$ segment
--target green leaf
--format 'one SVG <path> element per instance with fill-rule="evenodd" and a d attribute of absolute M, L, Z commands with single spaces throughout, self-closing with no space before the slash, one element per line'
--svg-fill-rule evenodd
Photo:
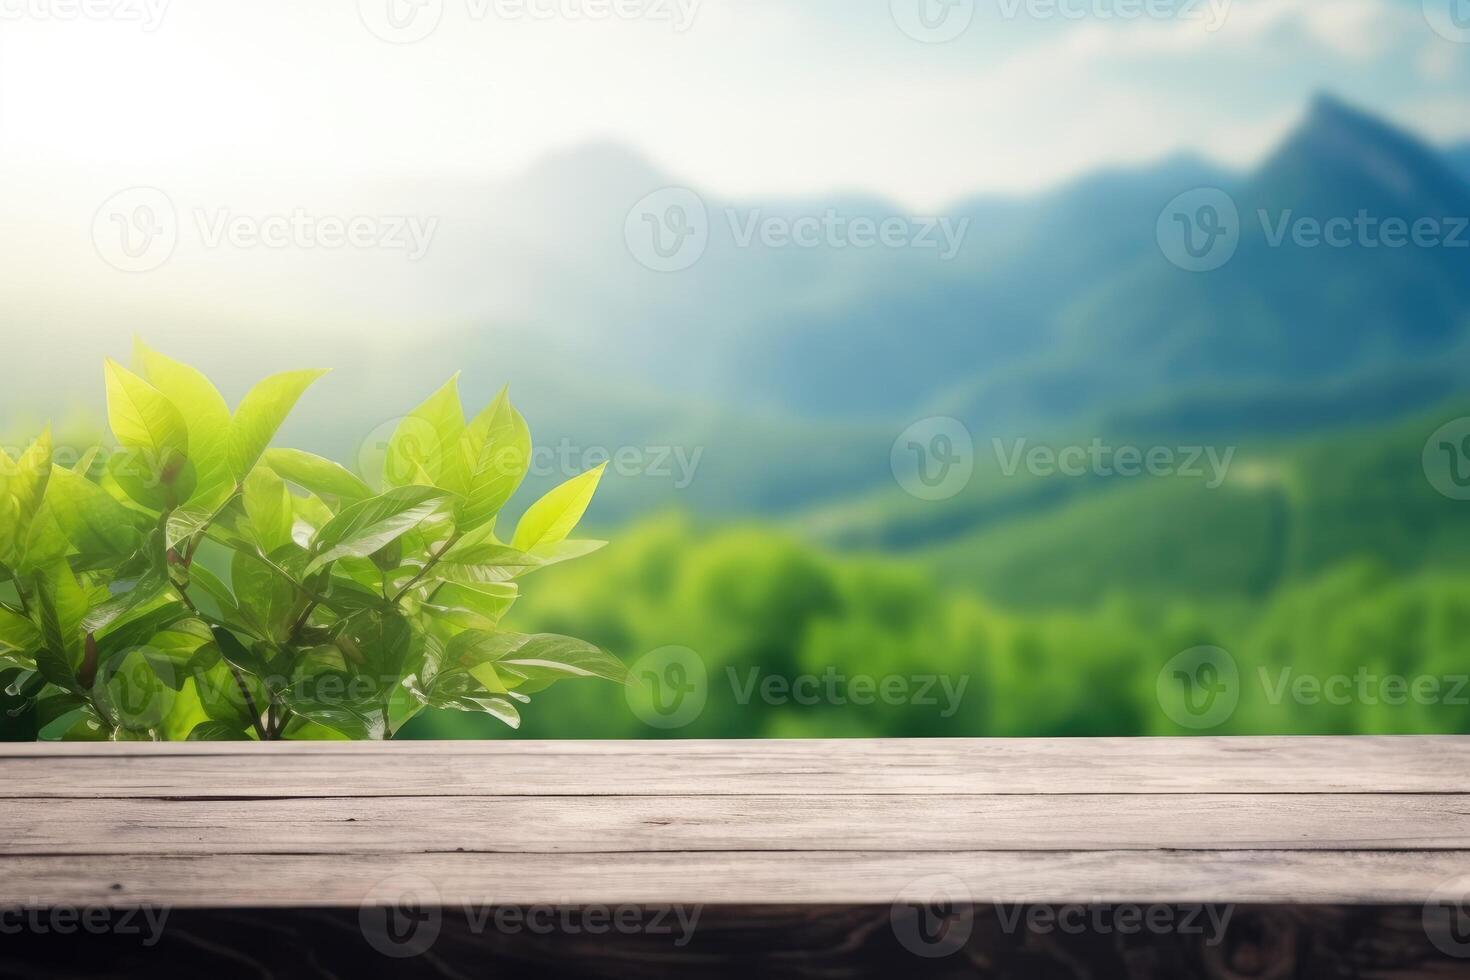
<path fill-rule="evenodd" d="M 441 575 L 446 581 L 470 584 L 483 584 L 509 581 L 544 565 L 542 559 L 497 543 L 485 542 L 466 548 L 455 547 L 444 556 L 439 565 Z"/>
<path fill-rule="evenodd" d="M 479 682 L 466 671 L 455 671 L 446 674 L 437 680 L 433 687 L 429 703 L 431 707 L 465 712 L 489 714 L 513 729 L 519 729 L 521 722 L 519 711 L 509 699 L 494 694 L 486 695 Z"/>
<path fill-rule="evenodd" d="M 566 540 L 554 545 L 539 547 L 535 556 L 540 560 L 540 567 L 547 567 L 567 561 L 578 559 L 594 553 L 606 547 L 608 542 L 599 540 L 584 539 L 580 540 Z"/>
<path fill-rule="evenodd" d="M 208 667 L 196 672 L 196 690 L 207 716 L 212 720 L 243 731 L 254 731 L 255 723 L 235 675 L 226 659 L 220 658 Z M 269 702 L 269 693 L 262 682 L 248 672 L 240 675 L 251 692 L 251 697 L 257 708 Z"/>
<path fill-rule="evenodd" d="M 376 683 L 383 678 L 397 679 L 401 674 L 404 659 L 410 651 L 413 641 L 413 633 L 407 619 L 392 609 L 380 608 L 359 613 L 349 620 L 337 641 L 338 648 L 350 657 L 355 664 Z"/>
<path fill-rule="evenodd" d="M 170 512 L 166 525 L 166 547 L 171 551 L 180 544 L 187 541 L 209 524 L 215 515 L 215 508 L 200 506 L 192 506 L 177 509 Z"/>
<path fill-rule="evenodd" d="M 385 466 L 385 479 L 391 487 L 420 482 L 418 475 L 423 473 L 429 483 L 460 496 L 467 492 L 468 469 L 461 447 L 461 440 L 466 428 L 456 375 L 432 396 L 402 420 L 389 442 Z"/>
<path fill-rule="evenodd" d="M 14 464 L 6 483 L 8 490 L 19 506 L 19 518 L 23 524 L 34 517 L 42 502 L 52 467 L 52 438 L 48 427 L 26 450 Z"/>
<path fill-rule="evenodd" d="M 393 489 L 381 495 L 348 507 L 318 532 L 314 546 L 317 555 L 308 567 L 307 574 L 312 574 L 330 562 L 346 557 L 367 557 L 430 518 L 442 513 L 446 496 L 444 491 L 428 487 L 413 486 Z"/>
<path fill-rule="evenodd" d="M 271 449 L 264 454 L 263 462 L 285 480 L 321 497 L 332 497 L 348 503 L 364 500 L 374 495 L 367 484 L 345 468 L 334 462 L 306 452 L 290 449 Z"/>
<path fill-rule="evenodd" d="M 64 559 L 70 546 L 48 503 L 43 502 L 36 514 L 26 535 L 17 569 L 31 575 L 38 570 L 60 562 Z"/>
<path fill-rule="evenodd" d="M 199 724 L 190 731 L 187 737 L 186 741 L 252 741 L 252 737 L 241 728 L 231 726 L 224 723 L 213 721 L 207 721 Z"/>
<path fill-rule="evenodd" d="M 294 514 L 291 494 L 282 479 L 268 468 L 256 467 L 244 481 L 243 504 L 248 519 L 247 534 L 268 555 L 293 542 L 292 533 Z"/>
<path fill-rule="evenodd" d="M 143 483 L 151 477 L 155 484 L 167 486 L 174 484 L 188 459 L 189 439 L 187 424 L 177 406 L 161 391 L 115 362 L 108 359 L 105 368 L 109 420 L 115 437 L 131 459 L 130 474 Z"/>
<path fill-rule="evenodd" d="M 284 641 L 296 607 L 297 589 L 259 557 L 243 551 L 235 553 L 231 567 L 231 585 L 245 623 L 258 637 Z"/>
<path fill-rule="evenodd" d="M 294 697 L 288 694 L 287 703 L 292 712 L 314 724 L 348 739 L 357 740 L 382 740 L 386 734 L 385 722 L 380 714 L 364 715 L 343 704 L 318 702 L 307 698 Z M 299 730 L 294 737 L 302 737 Z"/>
<path fill-rule="evenodd" d="M 550 634 L 528 635 L 504 632 L 489 633 L 470 631 L 456 637 L 450 642 L 447 653 L 452 660 L 467 668 L 492 663 L 503 676 L 507 673 L 525 680 L 572 678 L 599 678 L 619 683 L 627 682 L 627 670 L 622 662 L 594 645 L 573 638 Z"/>
<path fill-rule="evenodd" d="M 48 683 L 34 668 L 34 663 L 9 655 L 0 658 L 0 670 L 5 670 L 18 668 L 19 672 L 3 690 L 7 696 L 24 700 L 34 698 Z"/>
<path fill-rule="evenodd" d="M 54 466 L 47 492 L 46 502 L 58 526 L 70 544 L 81 555 L 123 558 L 136 551 L 141 541 L 141 516 L 125 507 L 94 483 L 66 469 Z"/>
<path fill-rule="evenodd" d="M 213 611 L 218 619 L 226 621 L 229 625 L 244 628 L 244 614 L 239 610 L 235 596 L 228 586 L 211 571 L 199 563 L 195 563 L 189 570 L 190 586 L 197 586 L 214 606 Z M 207 612 L 208 603 L 204 603 Z"/>
<path fill-rule="evenodd" d="M 51 683 L 68 688 L 76 687 L 76 670 L 81 666 L 83 638 L 80 629 L 88 610 L 88 597 L 69 568 L 63 563 L 37 574 L 37 595 L 40 608 L 43 647 L 36 657 L 38 668 Z"/>
<path fill-rule="evenodd" d="M 109 741 L 112 736 L 112 730 L 89 705 L 82 704 L 59 715 L 53 720 L 41 727 L 37 735 L 39 741 Z"/>
<path fill-rule="evenodd" d="M 248 393 L 235 412 L 230 428 L 227 452 L 229 470 L 237 485 L 248 475 L 267 448 L 284 421 L 307 388 L 326 373 L 317 369 L 282 373 L 263 380 Z"/>
<path fill-rule="evenodd" d="M 198 726 L 211 722 L 199 696 L 194 677 L 184 678 L 173 700 L 168 713 L 160 725 L 160 733 L 165 741 L 185 741 Z"/>
<path fill-rule="evenodd" d="M 31 621 L 6 609 L 0 608 L 0 651 L 16 651 L 29 654 L 41 645 L 41 633 Z"/>
<path fill-rule="evenodd" d="M 530 432 L 523 417 L 510 403 L 507 390 L 503 389 L 496 398 L 465 430 L 461 444 L 469 472 L 464 504 L 459 515 L 459 527 L 468 532 L 480 527 L 493 519 L 522 483 L 530 467 L 532 450 Z"/>
<path fill-rule="evenodd" d="M 532 551 L 562 542 L 569 536 L 581 519 L 590 503 L 607 465 L 606 463 L 576 477 L 549 492 L 529 508 L 518 523 L 512 543 L 514 547 L 522 551 Z"/>
<path fill-rule="evenodd" d="M 300 715 L 292 715 L 281 737 L 288 741 L 351 741 L 349 737 L 336 730 L 319 725 Z"/>
<path fill-rule="evenodd" d="M 149 731 L 160 727 L 171 711 L 175 700 L 173 663 L 165 656 L 150 647 L 136 647 L 116 653 L 102 665 L 93 687 L 93 700 L 103 715 L 120 727 L 134 732 Z"/>
<path fill-rule="evenodd" d="M 189 459 L 195 469 L 196 486 L 191 498 L 202 500 L 207 507 L 217 503 L 219 496 L 228 489 L 231 481 L 226 459 L 226 454 L 231 418 L 229 407 L 214 385 L 198 370 L 149 349 L 139 341 L 135 341 L 135 359 L 148 383 L 166 396 L 182 415 L 187 429 Z"/>
<path fill-rule="evenodd" d="M 166 568 L 159 566 L 151 569 L 135 582 L 125 584 L 123 589 L 105 602 L 90 610 L 82 622 L 82 629 L 86 632 L 99 632 L 146 604 L 158 598 L 170 585 Z"/>
<path fill-rule="evenodd" d="M 98 633 L 97 640 L 102 657 L 108 657 L 122 650 L 143 645 L 155 645 L 160 636 L 167 637 L 173 628 L 184 629 L 185 622 L 191 622 L 192 613 L 181 602 L 171 601 L 146 610 L 138 610 L 113 622 L 106 630 Z M 199 632 L 193 634 L 197 642 L 208 642 L 212 639 L 202 625 L 195 623 L 195 627 Z"/>
<path fill-rule="evenodd" d="M 470 585 L 457 583 L 446 583 L 435 590 L 432 596 L 422 607 L 425 612 L 451 624 L 468 629 L 493 630 L 518 596 L 518 588 L 511 583 Z"/>
<path fill-rule="evenodd" d="M 241 670 L 262 678 L 270 673 L 270 663 L 259 652 L 254 645 L 247 647 L 230 631 L 217 626 L 211 626 L 211 630 L 222 656 L 228 663 Z"/>
<path fill-rule="evenodd" d="M 52 447 L 49 428 L 16 461 L 6 456 L 0 462 L 4 469 L 0 476 L 0 504 L 4 507 L 0 517 L 0 560 L 14 567 L 23 565 L 27 556 L 29 536 L 41 511 L 50 474 Z"/>

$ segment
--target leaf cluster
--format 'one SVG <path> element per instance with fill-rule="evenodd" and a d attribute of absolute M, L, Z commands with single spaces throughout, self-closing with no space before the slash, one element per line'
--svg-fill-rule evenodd
<path fill-rule="evenodd" d="M 588 643 L 562 636 L 516 634 L 499 628 L 528 574 L 603 546 L 570 538 L 601 480 L 601 468 L 573 477 L 528 508 L 506 541 L 496 536 L 497 516 L 522 483 L 531 462 L 530 430 L 503 390 L 479 415 L 466 418 L 454 378 L 399 423 L 386 448 L 383 472 L 366 480 L 331 460 L 270 444 L 299 399 L 324 372 L 294 370 L 258 383 L 233 410 L 203 373 L 138 344 L 133 371 L 109 360 L 105 366 L 108 415 L 116 446 L 87 452 L 73 467 L 54 465 L 50 433 L 43 433 L 16 459 L 0 450 L 0 673 L 13 678 L 7 691 L 35 705 L 42 739 L 388 739 L 424 708 L 484 712 L 515 728 L 530 697 L 562 678 L 626 679 L 622 662 Z"/>

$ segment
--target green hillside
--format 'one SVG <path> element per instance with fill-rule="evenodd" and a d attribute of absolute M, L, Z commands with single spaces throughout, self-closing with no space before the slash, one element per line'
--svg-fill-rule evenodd
<path fill-rule="evenodd" d="M 1176 733 L 1183 730 L 1159 701 L 1160 674 L 1176 655 L 1204 644 L 1222 647 L 1235 664 L 1238 707 L 1208 730 L 1243 733 L 1470 731 L 1470 709 L 1451 693 L 1470 663 L 1470 509 L 1437 493 L 1426 479 L 1420 458 L 1426 438 L 1458 409 L 1374 429 L 1243 447 L 1218 490 L 1181 477 L 1092 482 L 1047 504 L 1043 479 L 1032 478 L 1013 490 L 1032 510 L 1027 517 L 991 521 L 1006 495 L 991 488 L 975 501 L 975 528 L 949 543 L 887 554 L 841 551 L 812 543 L 797 530 L 752 525 L 705 532 L 675 516 L 644 522 L 579 568 L 557 569 L 513 615 L 520 627 L 586 635 L 631 661 L 671 644 L 694 651 L 703 670 L 704 709 L 676 729 L 651 726 L 619 697 L 591 687 L 550 693 L 525 734 L 562 737 L 893 735 L 1035 736 Z M 855 677 L 898 678 L 912 695 L 929 678 L 930 703 L 860 704 L 761 697 L 760 682 L 801 677 L 826 678 L 846 692 Z M 1389 704 L 1374 695 L 1339 704 L 1281 694 L 1305 675 L 1309 681 L 1378 684 L 1386 674 L 1437 687 L 1431 703 Z M 418 734 L 466 734 L 474 723 L 439 717 Z"/>

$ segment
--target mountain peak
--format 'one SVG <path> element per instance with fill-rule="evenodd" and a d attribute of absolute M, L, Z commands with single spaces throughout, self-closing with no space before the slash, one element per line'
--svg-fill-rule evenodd
<path fill-rule="evenodd" d="M 1319 91 L 1312 97 L 1307 114 L 1308 121 L 1317 124 L 1373 124 L 1378 121 L 1365 111 L 1356 108 L 1332 93 L 1325 91 Z"/>
<path fill-rule="evenodd" d="M 1326 92 L 1315 96 L 1303 121 L 1264 165 L 1253 182 L 1267 196 L 1289 204 L 1313 202 L 1328 185 L 1357 199 L 1336 202 L 1365 208 L 1374 203 L 1413 204 L 1425 209 L 1424 213 L 1465 206 L 1463 185 L 1438 152 L 1408 133 Z"/>

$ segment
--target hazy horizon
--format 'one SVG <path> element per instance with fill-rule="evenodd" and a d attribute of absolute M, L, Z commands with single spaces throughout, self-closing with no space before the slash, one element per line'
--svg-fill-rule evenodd
<path fill-rule="evenodd" d="M 347 184 L 386 179 L 511 179 L 552 154 L 603 141 L 629 146 L 666 174 L 724 197 L 805 196 L 832 191 L 876 195 L 924 211 L 976 194 L 1036 193 L 1098 168 L 1138 165 L 1186 152 L 1234 169 L 1249 168 L 1290 128 L 1313 93 L 1326 90 L 1447 144 L 1470 139 L 1470 49 L 1438 31 L 1418 0 L 1355 0 L 1327 5 L 1301 0 L 1157 0 L 1156 15 L 1124 19 L 1116 0 L 1064 0 L 1059 9 L 1034 0 L 959 1 L 962 31 L 942 44 L 917 39 L 905 5 L 933 0 L 788 5 L 769 0 L 631 0 L 645 16 L 588 21 L 569 0 L 524 0 L 560 12 L 548 18 L 496 16 L 504 0 L 423 0 L 438 29 L 412 43 L 387 43 L 375 19 L 384 0 L 306 10 L 267 0 L 244 15 L 153 0 L 114 0 L 144 20 L 58 21 L 23 13 L 0 22 L 0 153 L 15 173 L 104 173 L 126 187 L 233 173 L 260 183 L 326 179 Z"/>

